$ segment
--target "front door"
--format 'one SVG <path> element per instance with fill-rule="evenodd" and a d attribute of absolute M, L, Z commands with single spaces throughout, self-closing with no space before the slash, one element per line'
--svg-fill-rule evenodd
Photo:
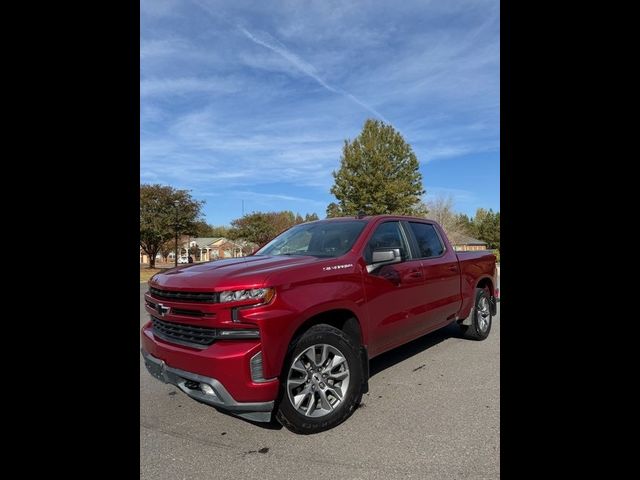
<path fill-rule="evenodd" d="M 423 321 L 424 310 L 422 305 L 424 281 L 421 260 L 412 258 L 405 234 L 398 221 L 389 221 L 380 224 L 375 230 L 365 248 L 364 259 L 367 265 L 372 264 L 372 253 L 374 249 L 395 248 L 400 249 L 403 261 L 397 263 L 383 266 L 369 273 L 364 272 L 364 285 L 368 308 L 370 339 L 369 343 L 370 355 L 376 355 L 404 343 L 410 339 L 410 332 L 415 330 L 415 323 Z"/>

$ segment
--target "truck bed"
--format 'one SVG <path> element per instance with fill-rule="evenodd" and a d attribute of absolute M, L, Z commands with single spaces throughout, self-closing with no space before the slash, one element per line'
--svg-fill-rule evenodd
<path fill-rule="evenodd" d="M 495 262 L 496 258 L 492 250 L 482 250 L 480 251 L 472 251 L 456 252 L 460 268 L 460 284 L 462 299 L 462 303 L 459 316 L 463 318 L 469 315 L 475 299 L 475 291 L 477 279 L 483 276 L 489 275 L 493 281 L 493 285 L 497 285 L 496 265 Z M 494 295 L 493 287 L 490 294 Z"/>

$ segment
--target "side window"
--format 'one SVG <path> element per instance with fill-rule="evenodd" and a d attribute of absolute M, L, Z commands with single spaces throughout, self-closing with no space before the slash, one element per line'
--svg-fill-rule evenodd
<path fill-rule="evenodd" d="M 436 257 L 442 255 L 444 252 L 444 247 L 433 225 L 424 223 L 410 222 L 410 226 L 416 239 L 418 245 L 420 258 Z"/>
<path fill-rule="evenodd" d="M 365 249 L 364 256 L 367 264 L 371 264 L 372 260 L 372 254 L 375 249 L 388 248 L 399 248 L 403 259 L 407 258 L 407 252 L 408 250 L 403 238 L 400 228 L 400 224 L 396 221 L 386 222 L 378 226 L 368 243 Z"/>

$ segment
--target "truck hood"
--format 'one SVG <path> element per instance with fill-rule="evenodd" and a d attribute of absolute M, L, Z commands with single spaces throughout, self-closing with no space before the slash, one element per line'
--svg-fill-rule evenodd
<path fill-rule="evenodd" d="M 154 287 L 190 291 L 202 291 L 255 288 L 266 286 L 267 280 L 272 273 L 283 269 L 315 263 L 334 259 L 319 258 L 311 256 L 260 256 L 253 256 L 220 260 L 198 264 L 187 265 L 179 267 L 157 274 L 150 280 L 149 285 Z"/>

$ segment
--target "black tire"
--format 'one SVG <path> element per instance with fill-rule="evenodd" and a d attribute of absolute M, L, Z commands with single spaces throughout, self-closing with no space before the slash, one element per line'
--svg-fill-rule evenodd
<path fill-rule="evenodd" d="M 319 324 L 310 328 L 292 345 L 287 356 L 281 377 L 281 392 L 275 417 L 281 424 L 294 433 L 303 434 L 318 433 L 333 428 L 348 418 L 358 406 L 362 397 L 363 374 L 357 342 L 340 330 L 325 324 Z M 321 371 L 292 369 L 293 364 L 298 360 L 297 366 L 307 363 L 311 369 L 312 365 L 305 353 L 314 345 L 318 346 L 314 351 L 321 362 L 324 345 L 333 349 L 327 348 L 327 361 L 330 367 L 338 356 L 336 350 L 346 360 L 338 366 L 325 370 L 329 376 L 324 384 Z M 293 394 L 297 391 L 299 395 L 305 395 L 298 408 L 305 409 L 312 406 L 312 402 L 317 402 L 314 408 L 310 408 L 311 415 L 321 415 L 316 417 L 301 413 L 292 402 L 292 398 L 302 398 Z M 344 376 L 345 370 L 348 374 L 348 384 L 344 393 L 341 388 L 345 380 L 336 383 L 331 377 L 335 371 L 337 376 Z M 308 379 L 290 393 L 288 382 L 291 377 L 293 382 Z M 341 400 L 330 391 L 337 388 L 342 395 Z M 318 389 L 311 392 L 311 388 Z M 321 413 L 326 409 L 328 413 Z M 322 388 L 322 400 L 320 396 Z"/>
<path fill-rule="evenodd" d="M 476 288 L 474 308 L 472 318 L 471 325 L 460 325 L 464 337 L 473 340 L 483 340 L 487 338 L 490 332 L 492 323 L 492 317 L 490 303 L 490 291 L 486 288 Z M 484 323 L 488 320 L 488 324 Z M 488 315 L 484 315 L 488 312 Z"/>

